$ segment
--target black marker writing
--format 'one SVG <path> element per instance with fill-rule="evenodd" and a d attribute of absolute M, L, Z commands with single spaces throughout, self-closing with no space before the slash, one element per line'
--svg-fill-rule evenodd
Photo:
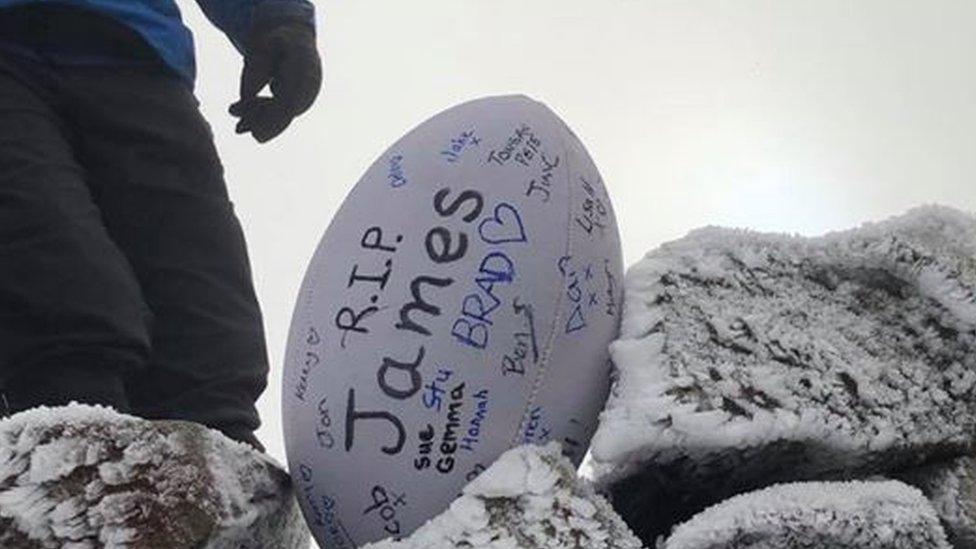
<path fill-rule="evenodd" d="M 345 427 L 345 449 L 347 452 L 351 450 L 355 436 L 355 422 L 361 420 L 382 420 L 387 422 L 397 430 L 397 440 L 393 445 L 383 446 L 380 450 L 389 455 L 395 455 L 402 451 L 406 438 L 406 433 L 402 422 L 398 417 L 391 413 L 386 411 L 371 411 L 369 412 L 357 411 L 355 405 L 355 389 L 350 388 L 348 392 L 347 409 Z"/>

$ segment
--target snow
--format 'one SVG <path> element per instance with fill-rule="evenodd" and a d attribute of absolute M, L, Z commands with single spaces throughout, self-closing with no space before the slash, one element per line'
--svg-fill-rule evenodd
<path fill-rule="evenodd" d="M 976 549 L 976 460 L 971 455 L 944 462 L 933 463 L 910 471 L 899 472 L 898 478 L 919 488 L 931 501 L 937 513 L 945 526 L 950 542 L 958 549 Z"/>
<path fill-rule="evenodd" d="M 779 481 L 851 478 L 918 464 L 937 455 L 972 452 L 976 424 L 976 219 L 970 213 L 929 205 L 896 218 L 814 238 L 708 227 L 650 252 L 627 272 L 621 335 L 610 347 L 617 371 L 615 385 L 592 445 L 594 475 L 599 485 L 613 490 L 615 504 L 625 517 L 643 516 L 658 533 L 672 522 L 728 496 Z"/>
<path fill-rule="evenodd" d="M 594 493 L 587 480 L 577 479 L 575 469 L 561 454 L 559 443 L 552 442 L 545 446 L 521 446 L 506 452 L 490 467 L 465 487 L 461 495 L 446 512 L 428 522 L 407 539 L 402 541 L 386 540 L 366 546 L 370 549 L 443 549 L 468 546 L 473 549 L 529 549 L 540 548 L 639 549 L 641 545 L 601 496 Z"/>
<path fill-rule="evenodd" d="M 308 534 L 299 513 L 285 472 L 271 458 L 200 425 L 173 421 L 147 421 L 102 407 L 73 404 L 65 407 L 31 409 L 0 421 L 0 545 L 7 547 L 94 549 L 157 546 L 223 548 L 277 547 L 294 548 L 307 545 Z"/>
<path fill-rule="evenodd" d="M 756 492 L 739 495 L 707 509 L 676 528 L 672 536 L 659 545 L 660 549 L 788 549 L 802 547 L 828 547 L 836 549 L 946 549 L 950 547 L 935 511 L 919 490 L 897 481 L 812 482 L 775 485 Z"/>

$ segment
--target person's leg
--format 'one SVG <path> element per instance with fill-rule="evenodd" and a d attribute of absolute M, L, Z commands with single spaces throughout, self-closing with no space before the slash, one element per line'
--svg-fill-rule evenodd
<path fill-rule="evenodd" d="M 42 70 L 32 71 L 26 64 L 0 54 L 0 384 L 7 414 L 42 405 L 66 404 L 71 400 L 109 405 L 126 412 L 127 406 L 122 377 L 144 369 L 150 352 L 149 327 L 152 319 L 130 265 L 106 233 L 101 216 L 85 184 L 83 171 L 76 161 L 53 102 L 57 101 Z"/>
<path fill-rule="evenodd" d="M 163 68 L 78 69 L 70 70 L 71 122 L 79 136 L 79 159 L 89 173 L 89 182 L 111 235 L 131 261 L 154 317 L 153 352 L 148 373 L 127 385 L 134 413 L 149 418 L 191 420 L 220 430 L 232 438 L 260 447 L 252 432 L 260 425 L 255 403 L 267 384 L 268 364 L 261 312 L 255 296 L 244 236 L 228 195 L 210 131 L 190 90 Z"/>

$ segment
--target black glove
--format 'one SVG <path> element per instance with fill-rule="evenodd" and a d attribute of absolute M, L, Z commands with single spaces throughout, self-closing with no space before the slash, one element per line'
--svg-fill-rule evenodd
<path fill-rule="evenodd" d="M 240 89 L 241 99 L 230 107 L 230 113 L 240 119 L 236 127 L 237 134 L 250 132 L 258 142 L 263 143 L 281 134 L 296 116 L 305 112 L 311 107 L 321 88 L 322 76 L 321 62 L 317 51 L 314 29 L 306 23 L 290 21 L 279 23 L 254 29 L 247 43 Z M 269 83 L 272 96 L 257 96 L 259 92 Z"/>

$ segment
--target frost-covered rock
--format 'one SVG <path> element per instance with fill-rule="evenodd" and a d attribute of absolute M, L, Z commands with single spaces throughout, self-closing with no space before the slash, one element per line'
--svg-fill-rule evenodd
<path fill-rule="evenodd" d="M 94 549 L 98 548 L 153 549 L 164 548 L 249 549 L 267 548 L 294 549 L 308 546 L 309 535 L 294 497 L 288 475 L 268 457 L 211 429 L 189 422 L 147 420 L 120 414 L 106 408 L 74 404 L 64 407 L 31 409 L 0 421 L 0 547 L 22 549 Z"/>
<path fill-rule="evenodd" d="M 853 478 L 972 452 L 976 428 L 976 217 L 949 208 L 923 207 L 897 218 L 813 239 L 708 227 L 654 250 L 627 272 L 621 337 L 610 347 L 619 375 L 592 446 L 597 483 L 612 490 L 615 507 L 643 539 L 651 539 L 697 511 L 728 496 L 778 482 Z"/>
<path fill-rule="evenodd" d="M 404 541 L 387 540 L 366 546 L 366 549 L 446 549 L 460 547 L 472 549 L 639 549 L 641 544 L 603 498 L 596 494 L 585 480 L 578 479 L 571 463 L 560 454 L 560 446 L 556 441 L 544 446 L 521 446 L 508 451 L 483 473 L 465 487 L 462 494 L 446 512 L 425 524 Z"/>
<path fill-rule="evenodd" d="M 916 486 L 930 499 L 937 513 L 945 526 L 951 545 L 957 549 L 976 549 L 976 459 L 968 456 L 941 463 L 936 463 L 898 474 L 899 478 Z"/>
<path fill-rule="evenodd" d="M 853 549 L 946 549 L 950 547 L 935 511 L 920 491 L 898 481 L 815 482 L 784 484 L 737 496 L 707 509 L 675 529 L 673 535 L 660 545 L 660 549 L 785 549 L 808 548 Z"/>

